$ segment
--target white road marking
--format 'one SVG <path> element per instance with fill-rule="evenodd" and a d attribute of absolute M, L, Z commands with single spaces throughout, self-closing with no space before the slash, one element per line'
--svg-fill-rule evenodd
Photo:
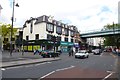
<path fill-rule="evenodd" d="M 15 67 L 9 67 L 5 69 L 11 69 L 20 68 L 24 66 L 17 66 Z"/>
<path fill-rule="evenodd" d="M 2 71 L 7 70 L 5 68 L 1 68 Z"/>
<path fill-rule="evenodd" d="M 66 68 L 58 69 L 47 74 L 41 77 L 40 79 L 42 79 L 58 71 L 69 69 L 74 67 L 76 66 L 72 66 L 71 64 L 71 66 Z"/>
<path fill-rule="evenodd" d="M 28 68 L 26 67 L 31 67 L 41 65 L 48 63 L 53 63 L 51 62 L 43 62 L 45 63 L 34 64 L 28 65 L 24 65 L 12 67 L 8 67 L 4 69 L 12 69 L 25 67 Z M 3 69 L 5 68 L 1 69 L 1 70 L 5 70 Z"/>
<path fill-rule="evenodd" d="M 106 80 L 108 78 L 114 73 L 116 72 L 108 71 L 106 72 L 111 73 L 109 74 L 103 79 L 101 80 Z"/>
<path fill-rule="evenodd" d="M 41 79 L 42 79 L 54 73 L 56 71 L 53 71 L 41 77 Z"/>
<path fill-rule="evenodd" d="M 51 62 L 46 62 L 49 63 L 53 63 Z"/>
<path fill-rule="evenodd" d="M 73 68 L 74 67 L 76 66 L 72 66 L 71 64 L 71 66 L 66 68 L 58 69 L 55 71 L 60 71 Z"/>

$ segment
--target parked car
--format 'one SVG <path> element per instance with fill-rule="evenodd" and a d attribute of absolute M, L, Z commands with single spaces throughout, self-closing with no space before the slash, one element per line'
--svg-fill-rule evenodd
<path fill-rule="evenodd" d="M 48 58 L 53 57 L 59 57 L 60 53 L 58 52 L 56 52 L 48 50 L 43 50 L 45 51 L 41 51 L 41 55 L 43 58 L 50 57 Z"/>
<path fill-rule="evenodd" d="M 89 57 L 89 53 L 85 50 L 81 50 L 79 51 L 75 54 L 75 58 L 88 58 Z"/>
<path fill-rule="evenodd" d="M 96 55 L 100 55 L 101 52 L 100 49 L 95 49 L 91 51 Z"/>
<path fill-rule="evenodd" d="M 62 51 L 60 50 L 55 51 L 59 53 L 59 55 L 62 54 Z"/>

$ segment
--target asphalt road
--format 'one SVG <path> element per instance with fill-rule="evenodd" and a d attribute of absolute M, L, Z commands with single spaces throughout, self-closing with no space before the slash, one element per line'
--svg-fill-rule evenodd
<path fill-rule="evenodd" d="M 110 77 L 110 78 L 114 78 L 116 77 L 115 73 L 116 69 L 116 58 L 117 60 L 116 56 L 112 55 L 109 53 L 104 53 L 100 55 L 94 55 L 92 54 L 88 57 L 90 58 L 82 59 L 75 59 L 74 56 L 69 57 L 68 54 L 63 54 L 60 56 L 62 59 L 63 60 L 48 62 L 37 64 L 21 66 L 5 68 L 6 69 L 2 69 L 2 77 L 5 78 L 27 78 L 24 80 L 34 78 L 40 79 L 49 78 L 100 78 L 104 80 L 105 80 Z"/>

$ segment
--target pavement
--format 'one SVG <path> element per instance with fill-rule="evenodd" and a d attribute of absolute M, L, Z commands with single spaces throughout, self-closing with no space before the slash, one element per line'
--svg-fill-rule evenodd
<path fill-rule="evenodd" d="M 33 52 L 24 52 L 24 54 L 21 53 L 23 52 L 13 52 L 11 57 L 10 55 L 10 52 L 6 51 L 5 51 L 1 53 L 3 55 L 0 55 L 0 59 L 1 57 L 0 61 L 1 63 L 0 67 L 3 68 L 11 67 L 24 65 L 33 64 L 47 62 L 61 60 L 60 57 L 50 58 L 42 58 L 42 56 L 38 54 L 34 55 L 33 56 Z"/>

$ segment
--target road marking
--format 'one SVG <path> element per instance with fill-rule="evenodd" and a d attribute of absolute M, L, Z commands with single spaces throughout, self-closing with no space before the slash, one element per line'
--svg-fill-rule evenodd
<path fill-rule="evenodd" d="M 41 65 L 48 63 L 53 63 L 51 62 L 46 62 L 37 64 L 32 64 L 28 65 L 30 64 L 27 65 L 23 65 L 11 67 L 7 67 L 6 69 L 12 69 L 26 67 L 24 68 L 31 67 Z M 5 68 L 1 69 L 1 70 L 5 70 L 3 69 Z"/>
<path fill-rule="evenodd" d="M 51 62 L 45 62 L 48 63 L 53 63 Z"/>
<path fill-rule="evenodd" d="M 74 67 L 76 66 L 72 66 L 71 64 L 71 66 L 66 68 L 58 69 L 55 71 L 60 71 L 73 68 Z"/>
<path fill-rule="evenodd" d="M 7 70 L 5 68 L 1 68 L 2 71 Z"/>
<path fill-rule="evenodd" d="M 42 79 L 58 71 L 69 69 L 74 67 L 76 66 L 72 66 L 71 64 L 71 66 L 66 68 L 58 69 L 47 74 L 41 77 L 40 79 Z"/>
<path fill-rule="evenodd" d="M 54 73 L 56 71 L 53 71 L 41 77 L 41 79 L 42 79 Z"/>
<path fill-rule="evenodd" d="M 108 71 L 106 72 L 111 73 L 109 74 L 103 79 L 101 80 L 106 80 L 108 78 L 114 73 L 116 72 Z"/>
<path fill-rule="evenodd" d="M 15 67 L 9 67 L 5 69 L 11 69 L 20 68 L 24 66 L 17 66 Z"/>

